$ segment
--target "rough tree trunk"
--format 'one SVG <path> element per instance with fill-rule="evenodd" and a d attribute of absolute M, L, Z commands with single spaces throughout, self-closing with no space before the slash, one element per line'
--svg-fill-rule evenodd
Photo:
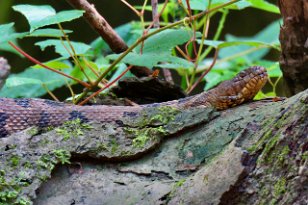
<path fill-rule="evenodd" d="M 280 30 L 280 36 L 279 36 L 282 48 L 282 52 L 280 58 L 280 64 L 283 74 L 285 85 L 285 93 L 287 96 L 291 96 L 308 88 L 308 0 L 279 0 L 279 6 L 283 19 L 283 24 Z"/>
<path fill-rule="evenodd" d="M 39 205 L 86 204 L 90 205 L 113 204 L 175 204 L 194 204 L 198 205 L 217 204 L 307 204 L 308 196 L 308 90 L 282 102 L 262 101 L 251 103 L 221 112 L 202 108 L 178 112 L 171 109 L 147 109 L 143 116 L 151 120 L 141 119 L 134 121 L 129 118 L 123 121 L 123 126 L 130 125 L 124 132 L 117 131 L 110 125 L 95 124 L 78 126 L 78 121 L 41 135 L 30 129 L 0 140 L 0 203 L 3 198 L 11 204 L 19 200 L 30 200 Z M 70 165 L 60 165 L 68 160 L 72 160 Z M 143 126 L 144 121 L 151 123 Z"/>

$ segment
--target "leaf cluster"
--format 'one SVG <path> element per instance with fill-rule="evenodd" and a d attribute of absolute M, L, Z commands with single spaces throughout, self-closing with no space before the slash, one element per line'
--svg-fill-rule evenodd
<path fill-rule="evenodd" d="M 107 71 L 103 81 L 113 81 L 126 70 L 128 65 L 144 66 L 150 68 L 156 68 L 171 69 L 180 76 L 182 88 L 189 91 L 197 81 L 198 76 L 210 69 L 212 70 L 201 79 L 205 84 L 204 89 L 208 90 L 223 81 L 231 78 L 238 72 L 248 66 L 255 65 L 261 65 L 267 67 L 271 78 L 279 79 L 281 75 L 278 63 L 264 59 L 271 50 L 280 51 L 278 38 L 279 26 L 279 21 L 275 21 L 253 36 L 249 37 L 239 37 L 231 35 L 221 36 L 228 14 L 234 10 L 242 10 L 250 7 L 277 14 L 279 10 L 276 6 L 264 0 L 234 0 L 231 5 L 229 0 L 193 0 L 180 3 L 174 0 L 169 0 L 167 4 L 159 4 L 158 9 L 161 13 L 162 27 L 148 30 L 145 28 L 152 22 L 147 22 L 142 18 L 136 22 L 129 22 L 116 28 L 116 31 L 129 46 L 136 45 L 121 59 L 121 54 L 112 54 L 106 42 L 99 37 L 89 44 L 72 41 L 68 36 L 74 31 L 62 29 L 62 24 L 80 18 L 84 12 L 80 10 L 69 10 L 57 12 L 49 5 L 33 5 L 23 4 L 13 6 L 13 10 L 22 14 L 28 20 L 30 30 L 20 33 L 15 32 L 14 23 L 0 25 L 1 43 L 0 49 L 16 53 L 7 43 L 12 42 L 17 44 L 17 39 L 28 38 L 37 38 L 35 45 L 40 47 L 43 53 L 47 47 L 52 47 L 58 55 L 56 59 L 51 59 L 43 64 L 68 75 L 91 84 Z M 55 89 L 67 85 L 70 89 L 72 97 L 76 96 L 70 87 L 77 82 L 66 78 L 46 69 L 39 65 L 35 65 L 20 73 L 11 75 L 0 93 L 0 97 L 37 97 L 51 92 Z M 211 26 L 210 19 L 220 15 L 219 24 Z M 151 6 L 144 5 L 135 7 L 135 9 L 143 9 L 151 12 Z M 207 38 L 208 29 L 216 30 L 212 39 Z M 197 15 L 206 11 L 212 11 L 191 20 L 192 14 Z M 270 94 L 275 95 L 276 82 L 271 82 L 273 90 Z M 211 55 L 215 49 L 218 54 L 215 60 Z M 137 42 L 145 35 L 145 30 L 148 35 L 143 41 Z M 104 87 L 103 83 L 99 83 L 98 87 Z M 216 61 L 211 68 L 212 60 Z M 118 62 L 113 66 L 114 61 Z M 263 96 L 259 93 L 258 97 Z"/>

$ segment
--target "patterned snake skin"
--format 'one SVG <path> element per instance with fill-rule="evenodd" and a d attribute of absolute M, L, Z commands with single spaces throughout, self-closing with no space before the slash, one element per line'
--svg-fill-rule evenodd
<path fill-rule="evenodd" d="M 93 121 L 104 123 L 108 122 L 113 123 L 121 122 L 121 118 L 138 116 L 141 110 L 146 107 L 171 106 L 180 109 L 186 109 L 190 107 L 201 106 L 212 106 L 219 110 L 230 108 L 252 99 L 261 88 L 265 85 L 268 77 L 265 68 L 258 66 L 252 66 L 236 75 L 233 79 L 222 83 L 212 90 L 194 96 L 172 101 L 161 103 L 156 103 L 138 106 L 109 106 L 105 105 L 85 106 L 80 106 L 62 103 L 49 100 L 39 99 L 20 99 L 0 98 L 0 138 L 33 126 L 41 127 L 58 126 L 69 120 L 80 119 L 84 122 Z M 4 59 L 0 57 L 0 72 L 4 66 L 9 67 Z"/>

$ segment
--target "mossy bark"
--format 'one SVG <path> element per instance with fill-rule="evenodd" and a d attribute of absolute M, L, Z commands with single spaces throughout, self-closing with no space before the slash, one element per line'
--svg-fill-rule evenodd
<path fill-rule="evenodd" d="M 95 123 L 84 125 L 74 121 L 62 127 L 44 134 L 38 135 L 31 129 L 0 140 L 0 200 L 2 204 L 23 203 L 31 203 L 43 205 L 54 204 L 184 204 L 304 204 L 308 197 L 307 184 L 308 172 L 307 168 L 308 154 L 308 90 L 284 101 L 274 102 L 269 100 L 256 102 L 219 112 L 209 109 L 201 108 L 182 111 L 165 107 L 146 109 L 140 119 L 121 119 L 124 126 L 120 129 L 115 129 L 114 125 L 103 125 Z"/>

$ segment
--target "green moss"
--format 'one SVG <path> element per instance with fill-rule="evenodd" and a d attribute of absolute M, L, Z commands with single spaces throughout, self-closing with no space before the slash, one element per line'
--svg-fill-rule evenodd
<path fill-rule="evenodd" d="M 40 159 L 35 162 L 36 166 L 37 164 L 38 169 L 48 170 L 51 171 L 53 170 L 55 165 L 57 162 L 58 161 L 51 156 L 52 155 L 45 154 L 41 156 Z"/>
<path fill-rule="evenodd" d="M 130 131 L 135 137 L 132 142 L 133 147 L 142 148 L 144 147 L 146 143 L 154 137 L 158 137 L 163 135 L 166 133 L 163 127 L 161 126 L 160 126 L 156 128 L 150 128 L 138 129 L 131 129 Z"/>
<path fill-rule="evenodd" d="M 64 139 L 65 141 L 71 138 L 71 136 L 69 132 L 65 129 L 61 128 L 56 128 L 56 130 L 57 134 L 63 137 L 63 141 Z"/>
<path fill-rule="evenodd" d="M 5 202 L 7 202 L 7 204 L 10 204 L 10 202 L 14 201 L 17 197 L 19 193 L 18 191 L 12 190 L 10 191 L 1 191 L 0 194 L 0 203 Z"/>
<path fill-rule="evenodd" d="M 283 163 L 286 158 L 288 158 L 288 154 L 289 154 L 291 150 L 290 151 L 289 146 L 284 146 L 280 152 L 277 157 L 278 157 L 278 161 L 281 163 Z"/>
<path fill-rule="evenodd" d="M 52 152 L 55 156 L 58 161 L 62 163 L 60 164 L 70 164 L 69 158 L 70 160 L 71 156 L 71 155 L 69 151 L 61 149 L 57 149 L 59 150 L 53 150 Z"/>
<path fill-rule="evenodd" d="M 65 122 L 62 127 L 56 128 L 57 135 L 58 134 L 63 137 L 63 141 L 64 139 L 65 141 L 69 139 L 73 136 L 76 137 L 80 136 L 84 134 L 83 130 L 88 129 L 86 130 L 93 129 L 93 127 L 86 123 L 82 123 L 82 120 L 78 118 L 73 120 Z"/>
<path fill-rule="evenodd" d="M 260 194 L 262 197 L 261 198 L 265 197 L 269 195 L 270 191 L 268 188 L 262 188 L 260 192 Z"/>
<path fill-rule="evenodd" d="M 53 126 L 49 126 L 43 129 L 48 132 L 49 131 L 53 130 L 55 128 Z"/>
<path fill-rule="evenodd" d="M 20 157 L 18 156 L 13 156 L 10 158 L 11 166 L 13 167 L 17 167 L 19 165 L 20 161 Z"/>
<path fill-rule="evenodd" d="M 308 160 L 308 151 L 306 151 L 302 154 L 301 158 L 304 160 Z"/>
<path fill-rule="evenodd" d="M 24 161 L 23 167 L 29 169 L 33 168 L 32 164 L 28 161 L 26 161 L 25 163 Z"/>
<path fill-rule="evenodd" d="M 142 110 L 136 118 L 131 118 L 129 117 L 124 119 L 124 123 L 130 127 L 136 127 L 140 128 L 158 126 L 165 125 L 172 120 L 174 120 L 176 115 L 180 112 L 178 109 L 168 106 L 163 106 L 159 107 L 151 108 L 146 108 Z"/>
<path fill-rule="evenodd" d="M 19 195 L 21 190 L 21 186 L 25 186 L 23 185 L 25 184 L 21 183 L 21 178 L 17 177 L 16 177 L 9 181 L 6 180 L 6 175 L 4 170 L 0 170 L 0 205 L 5 204 L 9 205 L 14 204 L 19 204 L 21 203 L 16 203 L 19 201 L 18 196 Z"/>
<path fill-rule="evenodd" d="M 174 184 L 175 189 L 176 188 L 180 187 L 185 183 L 186 179 L 182 179 L 180 180 Z"/>
<path fill-rule="evenodd" d="M 37 134 L 38 134 L 39 131 L 37 127 L 33 127 L 29 129 L 28 128 L 27 133 L 28 135 L 33 136 Z"/>
<path fill-rule="evenodd" d="M 274 136 L 273 136 L 270 134 L 267 135 L 267 142 L 263 141 L 264 146 L 265 146 L 262 152 L 262 156 L 258 158 L 257 164 L 265 162 L 267 163 L 271 163 L 276 161 L 277 159 L 277 155 L 272 153 L 271 155 L 272 148 L 273 149 L 277 143 L 279 139 L 279 133 L 278 133 Z"/>
<path fill-rule="evenodd" d="M 145 133 L 146 134 L 142 134 L 138 135 L 134 140 L 133 138 L 133 147 L 144 147 L 144 146 L 149 139 L 149 136 Z"/>
<path fill-rule="evenodd" d="M 273 198 L 269 203 L 269 205 L 273 205 L 277 204 L 277 199 Z"/>
<path fill-rule="evenodd" d="M 282 178 L 277 181 L 274 186 L 274 194 L 275 198 L 279 198 L 280 196 L 286 192 L 286 179 L 282 177 Z"/>
<path fill-rule="evenodd" d="M 259 140 L 257 141 L 259 142 L 254 145 L 248 148 L 247 147 L 247 151 L 251 152 L 251 153 L 256 151 L 262 147 L 266 140 L 268 140 L 272 135 L 272 130 L 271 130 L 267 132 L 266 132 L 263 137 Z"/>
<path fill-rule="evenodd" d="M 169 121 L 174 120 L 174 116 L 179 112 L 178 109 L 171 107 L 167 106 L 163 106 L 158 108 L 158 113 L 150 118 L 150 124 L 160 123 L 163 124 L 167 124 Z"/>
<path fill-rule="evenodd" d="M 15 204 L 22 205 L 30 205 L 33 203 L 29 200 L 31 199 L 29 199 L 22 197 L 21 198 L 17 200 Z"/>
<path fill-rule="evenodd" d="M 96 149 L 97 151 L 98 152 L 108 151 L 108 145 L 104 144 L 105 143 L 101 143 L 99 144 L 98 145 Z"/>
<path fill-rule="evenodd" d="M 129 156 L 133 154 L 132 151 L 127 150 L 123 150 L 122 152 L 121 150 L 121 156 Z"/>
<path fill-rule="evenodd" d="M 276 144 L 279 138 L 279 135 L 274 135 L 276 136 L 271 136 L 271 138 L 269 138 L 268 142 L 267 142 L 265 147 L 263 151 L 263 155 L 264 154 L 270 153 L 269 152 Z"/>
<path fill-rule="evenodd" d="M 111 149 L 111 153 L 114 154 L 117 152 L 119 145 L 117 142 L 118 141 L 114 138 L 112 138 L 110 142 Z"/>

